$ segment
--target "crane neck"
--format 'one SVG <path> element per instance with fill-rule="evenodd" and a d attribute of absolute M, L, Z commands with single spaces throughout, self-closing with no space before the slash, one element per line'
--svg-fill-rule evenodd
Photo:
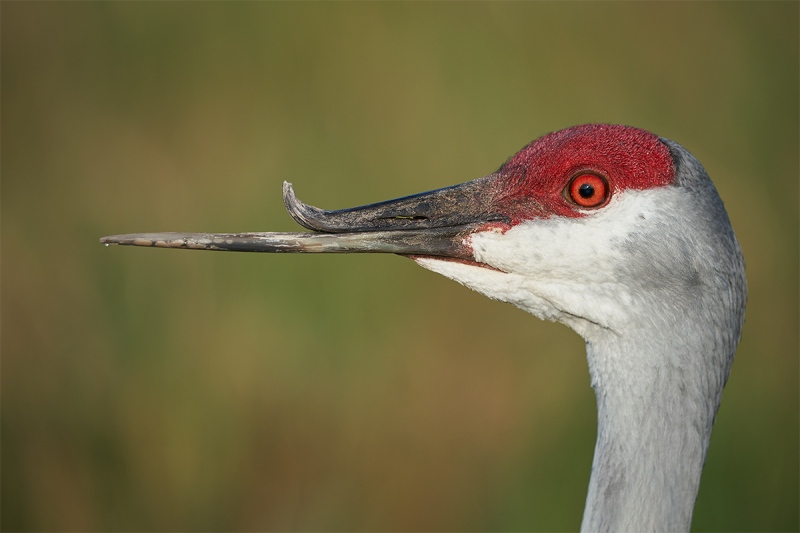
<path fill-rule="evenodd" d="M 587 342 L 587 356 L 597 399 L 598 417 L 598 434 L 586 506 L 581 530 L 585 532 L 616 531 L 689 531 L 712 426 L 727 373 L 721 374 L 713 356 L 702 352 L 704 346 L 694 346 L 681 342 L 666 345 L 662 339 L 653 339 L 652 334 L 621 336 L 612 334 L 597 342 Z"/>

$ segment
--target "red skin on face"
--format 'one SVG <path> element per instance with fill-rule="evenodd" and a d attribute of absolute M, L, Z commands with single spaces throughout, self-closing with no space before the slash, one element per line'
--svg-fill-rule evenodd
<path fill-rule="evenodd" d="M 656 135 L 640 129 L 619 125 L 589 124 L 570 128 L 543 136 L 521 150 L 504 164 L 496 173 L 495 192 L 499 209 L 510 217 L 513 225 L 525 220 L 555 216 L 581 217 L 586 215 L 564 192 L 571 179 L 582 172 L 606 177 L 609 186 L 608 197 L 621 190 L 630 189 L 639 190 L 670 185 L 674 182 L 675 170 L 670 150 Z"/>

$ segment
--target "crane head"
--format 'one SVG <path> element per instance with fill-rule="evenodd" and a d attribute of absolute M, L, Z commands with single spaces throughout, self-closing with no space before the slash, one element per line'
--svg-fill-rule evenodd
<path fill-rule="evenodd" d="M 102 238 L 102 243 L 234 251 L 343 253 L 354 252 L 393 253 L 408 256 L 422 266 L 457 281 L 492 298 L 509 302 L 539 317 L 564 322 L 588 339 L 594 332 L 617 331 L 659 297 L 679 310 L 679 303 L 696 297 L 707 285 L 723 285 L 743 270 L 741 254 L 722 203 L 701 165 L 682 146 L 641 129 L 618 125 L 593 124 L 577 126 L 546 135 L 525 146 L 492 174 L 462 184 L 355 208 L 327 211 L 299 202 L 290 183 L 284 183 L 284 201 L 291 216 L 311 233 L 182 234 L 176 233 L 118 235 Z"/>

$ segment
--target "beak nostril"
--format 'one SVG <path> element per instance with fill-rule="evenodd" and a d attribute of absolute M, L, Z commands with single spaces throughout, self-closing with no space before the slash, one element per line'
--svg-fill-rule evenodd
<path fill-rule="evenodd" d="M 385 220 L 428 220 L 429 217 L 421 215 L 390 215 L 388 216 L 380 217 L 380 219 Z"/>

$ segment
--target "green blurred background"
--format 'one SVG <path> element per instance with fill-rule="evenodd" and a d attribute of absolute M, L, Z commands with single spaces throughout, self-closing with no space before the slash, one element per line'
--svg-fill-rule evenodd
<path fill-rule="evenodd" d="M 270 256 L 101 247 L 97 239 L 104 234 L 140 231 L 296 231 L 283 208 L 280 183 L 288 178 L 305 201 L 326 208 L 348 207 L 465 181 L 489 173 L 524 144 L 548 131 L 592 121 L 634 124 L 682 143 L 704 163 L 724 199 L 747 259 L 750 296 L 743 338 L 713 434 L 693 524 L 697 531 L 796 531 L 798 527 L 798 145 L 798 3 L 288 3 L 2 2 L 2 530 L 111 530 L 318 530 L 567 531 L 579 528 L 595 438 L 595 407 L 581 339 L 564 326 L 545 323 L 392 256 Z"/>

